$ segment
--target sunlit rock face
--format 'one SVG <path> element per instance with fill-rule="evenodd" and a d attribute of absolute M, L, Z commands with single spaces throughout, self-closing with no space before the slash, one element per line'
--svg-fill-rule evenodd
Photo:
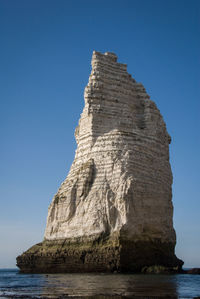
<path fill-rule="evenodd" d="M 175 232 L 173 228 L 172 183 L 172 175 L 169 160 L 169 148 L 170 138 L 160 112 L 145 90 L 142 84 L 135 81 L 127 71 L 127 66 L 117 62 L 117 55 L 108 52 L 104 54 L 94 51 L 92 58 L 92 70 L 84 93 L 85 105 L 75 132 L 77 147 L 75 157 L 68 175 L 60 187 L 49 208 L 44 242 L 33 247 L 23 255 L 18 258 L 18 266 L 25 272 L 79 272 L 102 271 L 140 271 L 144 267 L 154 265 L 161 265 L 174 270 L 181 268 L 182 261 L 178 260 L 174 254 L 176 239 Z M 27 257 L 32 257 L 32 262 L 27 262 Z M 40 266 L 35 265 L 39 260 Z M 59 260 L 62 256 L 64 260 Z"/>

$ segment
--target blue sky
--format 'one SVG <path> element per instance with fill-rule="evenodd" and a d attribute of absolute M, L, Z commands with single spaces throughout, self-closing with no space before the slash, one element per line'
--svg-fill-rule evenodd
<path fill-rule="evenodd" d="M 93 50 L 104 52 L 111 51 L 117 54 L 120 62 L 128 64 L 128 71 L 138 82 L 142 82 L 150 96 L 155 101 L 165 120 L 172 139 L 170 147 L 170 158 L 174 179 L 173 187 L 174 223 L 177 234 L 176 254 L 185 261 L 185 267 L 200 266 L 200 198 L 199 194 L 200 144 L 200 102 L 200 1 L 156 0 L 104 0 L 100 1 L 78 0 L 69 1 L 65 0 L 0 0 L 0 136 L 1 140 L 0 155 L 0 267 L 15 267 L 15 257 L 32 245 L 39 242 L 43 239 L 48 207 L 61 182 L 65 179 L 73 159 L 76 146 L 74 135 L 74 131 L 84 104 L 83 93 L 91 70 L 90 63 Z"/>

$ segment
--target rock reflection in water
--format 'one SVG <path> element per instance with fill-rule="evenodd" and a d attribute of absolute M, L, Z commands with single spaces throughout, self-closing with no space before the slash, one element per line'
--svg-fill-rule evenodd
<path fill-rule="evenodd" d="M 177 291 L 176 280 L 175 276 L 163 275 L 124 275 L 118 274 L 114 275 L 106 274 L 49 274 L 46 278 L 45 284 L 42 290 L 42 294 L 41 295 L 45 297 L 51 295 L 53 299 L 62 295 L 73 296 L 80 296 L 86 298 L 91 298 L 95 295 L 95 298 L 103 299 L 112 296 L 112 298 L 134 297 L 138 296 L 142 299 L 142 296 L 155 297 L 163 297 L 178 298 Z"/>

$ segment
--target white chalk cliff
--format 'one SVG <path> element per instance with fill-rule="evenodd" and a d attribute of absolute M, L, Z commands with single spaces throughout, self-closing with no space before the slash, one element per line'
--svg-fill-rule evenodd
<path fill-rule="evenodd" d="M 169 240 L 175 243 L 175 234 L 172 221 L 173 212 L 171 187 L 172 183 L 172 175 L 169 160 L 169 148 L 170 138 L 162 117 L 155 103 L 151 101 L 142 84 L 135 81 L 127 71 L 127 66 L 117 62 L 116 54 L 110 53 L 102 54 L 94 51 L 92 59 L 92 71 L 84 93 L 85 105 L 78 126 L 75 131 L 77 146 L 74 162 L 66 179 L 62 184 L 54 198 L 49 208 L 45 239 L 51 240 L 65 238 L 87 236 L 104 233 L 109 234 L 123 230 L 128 237 L 143 238 L 159 238 L 164 241 Z"/>
<path fill-rule="evenodd" d="M 137 83 L 127 71 L 127 64 L 117 63 L 117 56 L 113 53 L 108 52 L 104 54 L 94 51 L 92 58 L 92 70 L 84 93 L 85 105 L 75 132 L 77 147 L 74 160 L 68 175 L 60 187 L 49 208 L 44 241 L 34 246 L 17 258 L 17 264 L 23 272 L 91 272 L 116 271 L 120 272 L 137 271 L 158 265 L 160 269 L 180 270 L 183 263 L 174 254 L 176 239 L 173 223 L 172 187 L 172 174 L 169 159 L 169 144 L 171 139 L 167 131 L 165 123 L 156 104 L 152 101 L 141 83 Z"/>

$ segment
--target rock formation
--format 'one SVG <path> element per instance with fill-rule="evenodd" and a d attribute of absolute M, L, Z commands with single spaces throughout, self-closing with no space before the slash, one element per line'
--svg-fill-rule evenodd
<path fill-rule="evenodd" d="M 181 269 L 183 262 L 178 259 L 174 253 L 176 238 L 173 226 L 172 186 L 172 175 L 169 160 L 169 144 L 171 140 L 162 117 L 155 103 L 151 101 L 142 84 L 135 81 L 127 71 L 127 65 L 118 63 L 116 54 L 108 52 L 104 54 L 94 51 L 92 59 L 92 71 L 84 93 L 85 105 L 78 126 L 75 131 L 77 146 L 75 157 L 68 175 L 60 187 L 49 208 L 44 241 L 34 246 L 17 258 L 17 266 L 24 272 L 81 272 L 140 271 L 145 267 L 157 265 L 174 270 Z"/>

